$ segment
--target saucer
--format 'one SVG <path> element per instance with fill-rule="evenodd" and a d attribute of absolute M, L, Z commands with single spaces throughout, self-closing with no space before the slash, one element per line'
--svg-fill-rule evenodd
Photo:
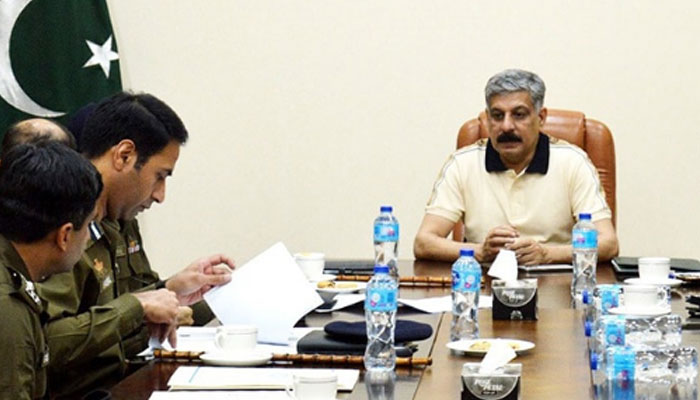
<path fill-rule="evenodd" d="M 317 291 L 324 301 L 324 303 L 332 303 L 336 295 L 341 294 L 345 294 L 358 292 L 366 289 L 367 283 L 365 282 L 343 281 L 334 281 L 334 287 L 328 287 L 322 288 L 316 287 Z"/>
<path fill-rule="evenodd" d="M 646 306 L 640 307 L 629 307 L 621 306 L 619 307 L 615 307 L 608 309 L 608 313 L 615 315 L 642 316 L 659 316 L 671 313 L 671 307 Z"/>
<path fill-rule="evenodd" d="M 683 281 L 676 279 L 667 278 L 665 279 L 652 281 L 650 280 L 644 280 L 640 278 L 629 278 L 624 281 L 626 284 L 639 285 L 667 286 L 672 287 L 676 287 L 682 285 Z"/>
<path fill-rule="evenodd" d="M 249 351 L 237 353 L 230 353 L 219 351 L 205 353 L 200 355 L 200 359 L 206 364 L 220 366 L 239 366 L 243 367 L 263 365 L 270 361 L 272 357 L 272 353 L 256 349 Z"/>
<path fill-rule="evenodd" d="M 323 274 L 313 279 L 309 279 L 310 282 L 315 283 L 322 281 L 333 281 L 336 279 L 336 275 L 328 274 Z"/>

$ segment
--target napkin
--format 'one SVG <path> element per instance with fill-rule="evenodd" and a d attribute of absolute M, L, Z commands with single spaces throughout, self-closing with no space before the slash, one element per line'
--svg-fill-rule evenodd
<path fill-rule="evenodd" d="M 518 270 L 516 257 L 514 252 L 510 250 L 501 249 L 488 271 L 488 275 L 510 283 L 517 281 Z"/>
<path fill-rule="evenodd" d="M 488 351 L 480 363 L 479 374 L 491 374 L 497 369 L 505 365 L 516 357 L 516 354 L 514 350 L 506 341 L 500 340 L 493 340 Z"/>

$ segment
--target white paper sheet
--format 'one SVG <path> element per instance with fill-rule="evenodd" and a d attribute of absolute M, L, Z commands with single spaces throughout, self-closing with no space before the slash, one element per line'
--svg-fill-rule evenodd
<path fill-rule="evenodd" d="M 416 309 L 424 312 L 431 313 L 452 312 L 452 302 L 451 295 L 448 296 L 434 297 L 419 299 L 398 299 L 399 303 Z M 492 296 L 479 295 L 479 308 L 492 308 Z"/>
<path fill-rule="evenodd" d="M 299 372 L 305 370 L 300 368 L 245 368 L 223 367 L 189 366 L 180 366 L 170 378 L 167 385 L 173 390 L 196 390 L 211 389 L 215 390 L 258 389 L 283 389 L 292 382 L 292 378 L 295 372 Z M 345 391 L 352 391 L 359 377 L 359 370 L 345 369 L 331 369 L 338 377 L 338 390 Z"/>
<path fill-rule="evenodd" d="M 285 246 L 280 241 L 241 267 L 235 269 L 228 284 L 210 290 L 204 297 L 213 312 L 223 324 L 251 324 L 258 326 L 258 341 L 279 344 L 287 344 L 291 329 L 299 319 L 323 303 L 315 288 L 307 279 Z"/>

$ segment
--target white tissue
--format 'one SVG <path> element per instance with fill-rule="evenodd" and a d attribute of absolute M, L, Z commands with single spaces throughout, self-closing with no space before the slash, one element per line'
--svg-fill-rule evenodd
<path fill-rule="evenodd" d="M 516 357 L 516 353 L 512 347 L 502 340 L 494 340 L 491 342 L 491 346 L 480 364 L 479 371 L 480 374 L 492 374 L 497 369 L 505 365 Z"/>
<path fill-rule="evenodd" d="M 488 275 L 502 280 L 506 282 L 508 286 L 515 283 L 517 279 L 518 270 L 516 257 L 514 252 L 510 250 L 501 249 L 488 271 Z"/>

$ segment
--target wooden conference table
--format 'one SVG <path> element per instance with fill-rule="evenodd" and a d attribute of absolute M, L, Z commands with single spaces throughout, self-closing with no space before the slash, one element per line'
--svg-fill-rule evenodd
<path fill-rule="evenodd" d="M 593 394 L 588 363 L 586 340 L 582 326 L 582 311 L 571 308 L 570 289 L 571 273 L 561 272 L 519 276 L 538 278 L 538 321 L 493 321 L 490 308 L 479 310 L 480 338 L 498 337 L 525 340 L 535 343 L 536 347 L 512 361 L 522 364 L 522 399 L 592 399 Z M 339 393 L 339 398 L 356 399 L 386 398 L 424 400 L 457 399 L 461 390 L 461 369 L 464 362 L 479 362 L 480 358 L 454 354 L 445 346 L 449 341 L 451 314 L 426 314 L 400 309 L 398 317 L 429 323 L 435 332 L 432 337 L 419 343 L 418 357 L 432 356 L 433 365 L 425 368 L 397 369 L 395 381 L 378 389 L 364 383 L 364 373 L 352 393 Z M 113 399 L 148 399 L 154 390 L 168 390 L 167 381 L 180 364 L 171 362 L 150 362 L 111 389 Z M 405 261 L 400 264 L 401 276 L 416 275 L 450 276 L 452 264 L 439 262 Z M 325 314 L 310 313 L 303 322 L 310 326 L 322 326 L 331 320 L 363 320 L 362 307 L 355 307 L 348 310 Z M 418 298 L 449 295 L 450 287 L 401 287 L 399 295 L 403 298 Z M 598 284 L 615 282 L 616 278 L 609 264 L 600 264 L 597 273 Z M 674 312 L 686 317 L 681 295 L 693 293 L 693 289 L 674 290 L 673 301 Z M 683 345 L 700 347 L 700 331 L 683 331 Z M 482 294 L 490 294 L 490 280 L 488 276 Z M 377 397 L 377 391 L 386 393 Z"/>

